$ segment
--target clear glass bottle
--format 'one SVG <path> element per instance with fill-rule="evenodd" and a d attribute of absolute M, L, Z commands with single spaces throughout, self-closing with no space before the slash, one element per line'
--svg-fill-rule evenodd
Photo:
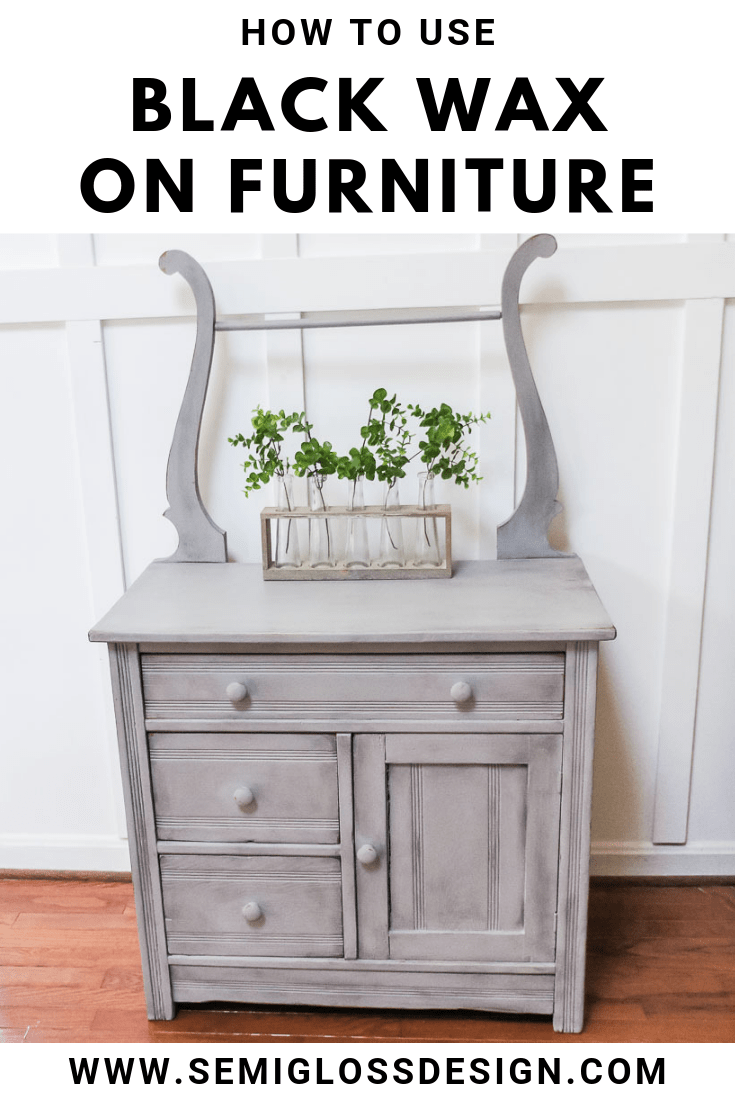
<path fill-rule="evenodd" d="M 345 563 L 347 567 L 366 567 L 370 565 L 367 521 L 365 515 L 360 515 L 364 509 L 364 477 L 360 476 L 349 483 L 348 506 L 351 514 L 347 519 L 347 531 L 345 551 Z"/>
<path fill-rule="evenodd" d="M 405 565 L 405 557 L 401 515 L 391 516 L 391 511 L 398 509 L 400 504 L 397 482 L 387 485 L 384 491 L 383 506 L 385 513 L 381 521 L 380 543 L 378 565 L 385 567 L 401 567 Z"/>
<path fill-rule="evenodd" d="M 325 494 L 326 475 L 317 474 L 308 477 L 309 499 L 310 510 L 314 515 L 309 521 L 309 562 L 311 567 L 335 566 L 336 562 L 331 523 L 327 513 Z"/>
<path fill-rule="evenodd" d="M 428 515 L 417 518 L 414 554 L 414 563 L 418 566 L 441 566 L 441 552 L 439 544 L 437 520 L 435 516 Z M 429 514 L 435 505 L 434 480 L 434 475 L 426 470 L 419 472 L 418 506 Z"/>
<path fill-rule="evenodd" d="M 297 521 L 291 517 L 275 520 L 275 543 L 273 558 L 276 567 L 300 567 L 302 562 L 300 553 L 297 526 Z M 276 509 L 282 512 L 290 512 L 294 506 L 294 479 L 291 473 L 287 472 L 276 477 Z"/>

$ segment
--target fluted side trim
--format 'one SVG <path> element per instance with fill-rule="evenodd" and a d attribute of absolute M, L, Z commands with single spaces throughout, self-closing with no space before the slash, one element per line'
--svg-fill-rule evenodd
<path fill-rule="evenodd" d="M 414 929 L 426 929 L 425 908 L 424 842 L 424 831 L 423 820 L 424 810 L 422 765 L 411 765 L 410 774 L 412 844 L 412 852 Z"/>
<path fill-rule="evenodd" d="M 560 845 L 557 958 L 557 978 L 555 994 L 554 1027 L 556 1031 L 579 1032 L 583 1024 L 586 934 L 589 879 L 590 826 L 596 685 L 597 648 L 595 644 L 575 643 L 568 647 L 567 687 L 569 704 L 564 739 L 564 780 Z"/>
<path fill-rule="evenodd" d="M 488 917 L 487 926 L 488 930 L 500 930 L 500 869 L 501 835 L 501 765 L 489 765 L 488 770 L 488 840 L 489 844 L 488 881 Z"/>
<path fill-rule="evenodd" d="M 137 649 L 133 646 L 120 645 L 111 647 L 111 662 L 114 682 L 117 692 L 118 726 L 127 812 L 129 820 L 130 852 L 135 887 L 140 940 L 150 1017 L 157 1019 L 173 1017 L 168 968 L 166 964 L 166 946 L 162 938 L 162 906 L 152 811 L 146 804 L 146 794 L 149 790 L 147 774 L 146 735 L 136 718 L 136 712 L 143 708 L 139 700 L 136 708 L 136 688 L 133 678 L 139 681 Z M 138 735 L 142 735 L 142 749 Z"/>

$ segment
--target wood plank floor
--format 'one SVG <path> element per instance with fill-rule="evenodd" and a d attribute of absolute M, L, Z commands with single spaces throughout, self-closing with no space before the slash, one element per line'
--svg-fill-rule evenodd
<path fill-rule="evenodd" d="M 554 1034 L 549 1019 L 464 1012 L 345 1011 L 256 1007 L 238 1008 L 182 1008 L 174 1021 L 151 1023 L 146 1020 L 131 883 L 88 880 L 0 879 L 0 1040 L 6 1042 L 338 1042 L 675 1042 L 735 1042 L 735 886 L 717 883 L 679 886 L 593 880 L 590 907 L 586 1029 L 580 1036 Z"/>

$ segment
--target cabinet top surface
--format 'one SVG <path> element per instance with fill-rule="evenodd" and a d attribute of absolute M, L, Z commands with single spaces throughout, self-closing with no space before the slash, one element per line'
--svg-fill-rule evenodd
<path fill-rule="evenodd" d="M 453 578 L 408 581 L 264 582 L 260 565 L 153 562 L 89 634 L 92 641 L 154 643 L 309 644 L 416 644 L 517 642 L 521 643 L 612 639 L 616 632 L 578 557 L 457 563 Z"/>

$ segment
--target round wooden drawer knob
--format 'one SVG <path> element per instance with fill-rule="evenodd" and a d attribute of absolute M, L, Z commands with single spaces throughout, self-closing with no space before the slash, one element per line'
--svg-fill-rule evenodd
<path fill-rule="evenodd" d="M 248 690 L 246 685 L 240 682 L 231 682 L 226 689 L 226 694 L 229 700 L 234 703 L 238 703 L 244 701 L 248 695 Z"/>
<path fill-rule="evenodd" d="M 245 786 L 240 786 L 235 792 L 233 797 L 237 806 L 242 810 L 252 805 L 255 801 L 255 795 L 249 787 Z"/>
<path fill-rule="evenodd" d="M 243 906 L 242 911 L 243 916 L 249 923 L 253 923 L 259 920 L 263 915 L 262 909 L 258 903 L 254 901 L 250 901 Z"/>
<path fill-rule="evenodd" d="M 359 848 L 356 855 L 358 860 L 362 865 L 367 866 L 373 864 L 377 859 L 378 855 L 376 849 L 370 844 L 365 844 Z"/>
<path fill-rule="evenodd" d="M 460 680 L 451 687 L 450 694 L 455 703 L 465 703 L 471 699 L 473 695 L 472 687 L 468 683 Z"/>

